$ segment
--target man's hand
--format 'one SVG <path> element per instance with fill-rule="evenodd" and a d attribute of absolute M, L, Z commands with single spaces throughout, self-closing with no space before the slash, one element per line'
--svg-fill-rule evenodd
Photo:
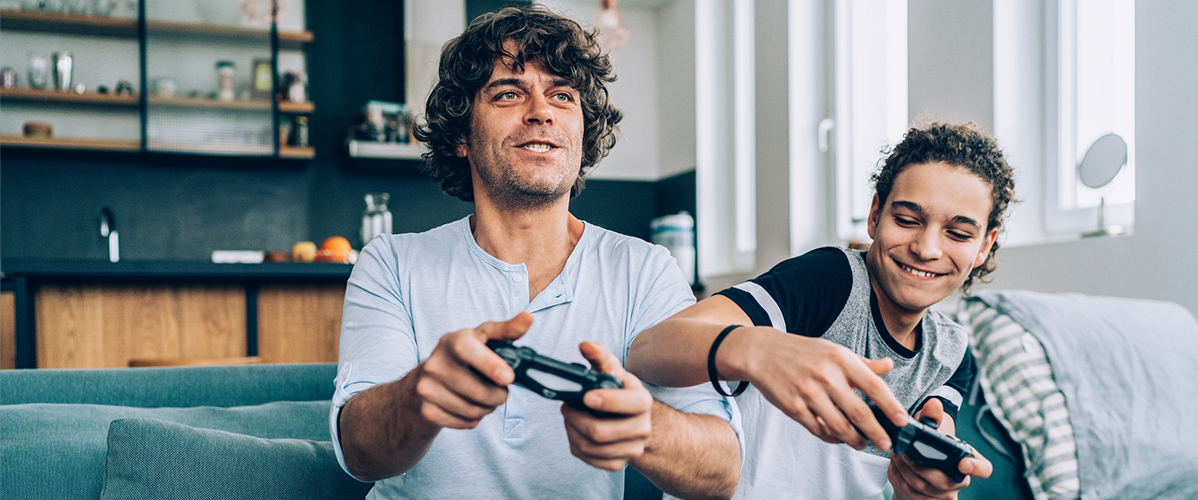
<path fill-rule="evenodd" d="M 421 415 L 432 424 L 455 429 L 472 429 L 483 418 L 505 402 L 508 393 L 507 386 L 515 380 L 515 374 L 506 362 L 484 344 L 489 339 L 515 340 L 524 335 L 532 324 L 533 316 L 527 312 L 522 312 L 511 319 L 501 322 L 487 322 L 475 328 L 456 331 L 443 336 L 430 356 L 416 368 L 415 391 L 418 397 Z"/>
<path fill-rule="evenodd" d="M 733 373 L 740 372 L 775 406 L 808 429 L 813 435 L 828 443 L 845 443 L 859 450 L 864 448 L 867 439 L 882 451 L 891 448 L 890 439 L 867 405 L 853 390 L 860 390 L 897 425 L 904 423 L 905 410 L 880 376 L 893 368 L 893 359 L 868 360 L 845 347 L 823 339 L 793 335 L 767 327 L 745 327 L 732 332 L 718 352 L 719 371 L 730 380 L 737 380 Z"/>
<path fill-rule="evenodd" d="M 971 476 L 982 478 L 990 477 L 993 465 L 974 449 L 974 457 L 962 459 L 958 466 L 958 470 L 966 475 L 964 481 L 956 483 L 940 470 L 919 466 L 904 455 L 892 454 L 887 477 L 895 489 L 895 498 L 906 500 L 929 499 L 955 500 L 958 496 L 958 492 L 969 485 Z M 936 421 L 940 432 L 950 435 L 955 435 L 955 426 L 952 420 L 944 414 L 942 402 L 935 398 L 930 398 L 915 418 L 919 420 L 929 417 Z"/>
<path fill-rule="evenodd" d="M 587 392 L 583 402 L 588 407 L 610 415 L 599 418 L 585 410 L 573 408 L 563 404 L 561 408 L 572 454 L 593 467 L 611 471 L 619 471 L 631 460 L 640 456 L 644 451 L 652 428 L 650 415 L 653 399 L 638 378 L 624 370 L 619 360 L 603 345 L 592 342 L 582 342 L 579 351 L 591 363 L 592 369 L 609 374 L 621 380 L 625 384 L 623 389 L 598 389 Z"/>

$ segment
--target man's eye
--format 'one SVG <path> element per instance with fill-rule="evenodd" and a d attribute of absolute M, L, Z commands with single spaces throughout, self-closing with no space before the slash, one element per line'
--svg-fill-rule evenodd
<path fill-rule="evenodd" d="M 918 224 L 916 221 L 907 218 L 895 217 L 895 223 L 903 227 L 912 227 Z"/>
<path fill-rule="evenodd" d="M 954 231 L 950 231 L 949 234 L 952 238 L 963 241 L 967 240 L 972 239 L 973 235 L 972 234 Z"/>
<path fill-rule="evenodd" d="M 564 92 L 553 95 L 555 99 L 562 102 L 568 102 L 573 101 L 573 97 L 571 94 Z"/>
<path fill-rule="evenodd" d="M 517 96 L 515 92 L 511 91 L 506 91 L 496 95 L 496 100 L 508 100 L 515 99 Z"/>

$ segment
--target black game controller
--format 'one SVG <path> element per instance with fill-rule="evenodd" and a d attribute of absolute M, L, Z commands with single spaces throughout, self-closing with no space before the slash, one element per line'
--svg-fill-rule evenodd
<path fill-rule="evenodd" d="M 908 456 L 914 462 L 923 466 L 941 470 L 957 483 L 964 481 L 966 475 L 959 471 L 959 461 L 964 458 L 974 456 L 970 447 L 957 438 L 938 432 L 934 419 L 928 418 L 918 421 L 910 417 L 908 423 L 901 427 L 896 426 L 877 406 L 869 404 L 873 414 L 892 440 L 894 452 Z"/>
<path fill-rule="evenodd" d="M 618 379 L 608 374 L 589 369 L 579 363 L 567 363 L 537 354 L 532 348 L 515 346 L 509 341 L 493 339 L 487 341 L 486 345 L 507 362 L 515 373 L 515 383 L 547 398 L 562 401 L 574 408 L 587 410 L 600 417 L 607 414 L 586 407 L 583 403 L 585 393 L 594 389 L 620 389 L 625 385 Z"/>

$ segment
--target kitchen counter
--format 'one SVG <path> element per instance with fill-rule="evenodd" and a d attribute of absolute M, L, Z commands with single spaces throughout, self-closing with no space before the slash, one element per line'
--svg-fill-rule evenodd
<path fill-rule="evenodd" d="M 45 290 L 73 290 L 68 297 L 73 301 L 81 287 L 100 287 L 106 290 L 150 289 L 164 292 L 169 300 L 178 300 L 177 287 L 214 287 L 241 295 L 244 288 L 244 313 L 238 312 L 230 317 L 244 318 L 245 356 L 258 356 L 259 334 L 273 335 L 279 330 L 293 336 L 306 323 L 321 321 L 335 325 L 321 328 L 320 335 L 332 335 L 335 347 L 336 327 L 340 321 L 340 304 L 346 282 L 352 270 L 353 265 L 326 263 L 296 263 L 220 264 L 207 261 L 149 260 L 127 260 L 115 263 L 99 260 L 81 260 L 9 258 L 3 260 L 4 289 L 13 291 L 15 367 L 34 368 L 39 365 L 38 337 L 39 315 L 51 309 L 35 307 L 35 299 Z M 314 308 L 336 320 L 306 317 Z M 134 315 L 147 306 L 135 300 L 129 304 Z M 260 305 L 268 312 L 270 324 L 260 324 Z M 318 304 L 305 301 L 304 296 L 319 296 Z M 279 326 L 280 318 L 298 323 Z M 83 314 L 77 311 L 64 314 Z M 102 320 L 95 327 L 104 326 Z"/>
<path fill-rule="evenodd" d="M 128 260 L 115 263 L 99 260 L 75 260 L 15 258 L 4 259 L 2 268 L 6 277 L 16 279 L 23 277 L 42 280 L 65 279 L 171 279 L 237 281 L 345 281 L 349 276 L 353 266 L 346 264 L 316 263 L 219 264 L 208 261 L 147 260 Z"/>

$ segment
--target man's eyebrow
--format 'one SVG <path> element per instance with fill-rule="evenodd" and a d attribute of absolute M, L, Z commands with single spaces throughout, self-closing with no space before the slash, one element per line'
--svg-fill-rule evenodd
<path fill-rule="evenodd" d="M 894 206 L 909 210 L 921 216 L 927 216 L 926 212 L 923 207 L 915 203 L 908 201 L 897 200 L 890 203 Z M 970 217 L 962 215 L 957 215 L 952 218 L 953 223 L 969 225 L 980 230 L 982 226 L 977 221 Z"/>
<path fill-rule="evenodd" d="M 523 88 L 523 80 L 513 77 L 506 78 L 500 78 L 489 83 L 483 88 L 486 90 L 504 86 L 514 86 Z"/>

